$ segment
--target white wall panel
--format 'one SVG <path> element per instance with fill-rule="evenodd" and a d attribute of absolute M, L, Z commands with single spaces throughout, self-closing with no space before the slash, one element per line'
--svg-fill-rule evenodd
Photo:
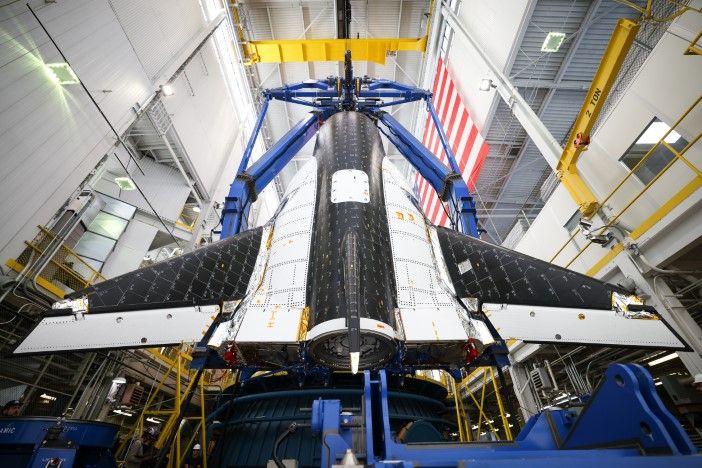
<path fill-rule="evenodd" d="M 158 163 L 149 158 L 144 158 L 139 161 L 139 165 L 144 174 L 133 163 L 127 164 L 126 158 L 122 156 L 122 160 L 128 168 L 132 179 L 144 193 L 159 216 L 168 221 L 176 222 L 190 193 L 190 189 L 177 169 L 167 165 Z M 114 180 L 114 175 L 108 172 L 95 184 L 95 190 L 123 201 L 138 208 L 142 211 L 153 214 L 154 212 L 138 190 L 125 191 L 119 189 Z"/>
<path fill-rule="evenodd" d="M 102 274 L 108 278 L 115 277 L 133 270 L 139 267 L 155 236 L 158 230 L 156 227 L 143 223 L 140 220 L 132 219 L 117 243 L 113 252 L 107 259 L 102 270 Z"/>
<path fill-rule="evenodd" d="M 57 51 L 22 2 L 0 8 L 0 181 L 0 215 L 4 221 L 0 227 L 0 261 L 16 256 L 22 248 L 23 241 L 36 235 L 36 225 L 46 223 L 115 142 L 110 131 L 79 85 L 60 86 L 51 81 L 44 64 L 63 61 Z M 38 14 L 81 78 L 118 130 L 124 130 L 133 117 L 131 107 L 137 102 L 144 101 L 153 91 L 111 9 L 105 0 L 76 0 L 71 2 L 47 3 L 40 1 L 31 1 Z"/>
<path fill-rule="evenodd" d="M 664 35 L 651 53 L 626 92 L 598 128 L 587 151 L 582 154 L 578 163 L 578 169 L 600 201 L 629 171 L 619 160 L 653 118 L 657 117 L 671 125 L 702 93 L 702 82 L 697 77 L 702 76 L 702 63 L 682 54 L 689 41 L 702 27 L 702 16 L 688 13 L 675 21 L 670 30 Z M 576 210 L 575 202 L 560 184 L 518 245 L 517 250 L 547 260 L 567 241 L 569 234 L 563 226 Z M 674 166 L 619 219 L 626 225 L 634 229 L 693 178 L 693 172 L 677 161 Z M 617 212 L 643 188 L 643 184 L 634 176 L 607 203 L 609 212 Z M 676 130 L 690 142 L 702 127 L 702 109 L 699 105 Z M 575 270 L 586 271 L 608 251 L 593 245 L 570 266 Z M 680 245 L 679 233 L 673 229 L 665 229 L 659 234 L 658 245 Z M 698 142 L 686 154 L 687 158 L 699 167 L 702 163 L 702 145 Z M 559 256 L 555 263 L 562 265 L 568 262 L 578 251 L 572 242 Z M 579 233 L 574 241 L 581 248 L 586 241 Z M 695 236 L 688 233 L 687 242 L 693 241 Z M 678 222 L 666 218 L 674 227 Z"/>
<path fill-rule="evenodd" d="M 204 18 L 197 0 L 109 0 L 110 4 L 129 38 L 131 44 L 148 76 L 152 80 L 159 76 L 162 70 L 189 42 L 200 30 L 204 25 Z"/>
<path fill-rule="evenodd" d="M 486 52 L 498 66 L 505 67 L 508 63 L 513 45 L 530 2 L 522 0 L 505 0 L 497 2 L 487 2 L 480 0 L 467 0 L 462 3 L 459 17 Z M 469 105 L 472 118 L 482 130 L 494 99 L 500 99 L 495 92 L 483 92 L 478 89 L 481 79 L 491 77 L 489 69 L 472 47 L 455 35 L 449 52 L 448 65 L 460 94 Z"/>
<path fill-rule="evenodd" d="M 234 157 L 240 161 L 241 154 L 232 155 L 231 151 L 239 130 L 239 121 L 218 63 L 212 40 L 209 40 L 201 50 L 190 62 L 183 73 L 173 82 L 175 93 L 162 99 L 170 115 L 175 129 L 184 145 L 194 168 L 210 193 L 216 188 L 225 158 Z M 231 173 L 229 183 L 233 180 L 235 173 Z"/>

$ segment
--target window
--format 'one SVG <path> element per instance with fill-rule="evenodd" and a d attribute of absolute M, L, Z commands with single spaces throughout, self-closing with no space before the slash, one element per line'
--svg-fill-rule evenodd
<path fill-rule="evenodd" d="M 631 170 L 641 161 L 641 160 L 663 137 L 670 128 L 666 123 L 656 118 L 649 124 L 633 144 L 619 160 Z M 670 162 L 676 157 L 665 145 L 662 144 L 657 146 L 643 164 L 636 170 L 634 175 L 645 184 L 649 184 L 665 167 Z M 686 147 L 688 143 L 681 135 L 673 130 L 668 133 L 664 141 L 677 151 L 680 151 Z"/>
<path fill-rule="evenodd" d="M 98 193 L 99 200 L 105 204 L 89 224 L 87 228 L 74 247 L 75 252 L 83 261 L 96 270 L 100 271 L 106 259 L 111 253 L 120 237 L 124 232 L 130 220 L 135 213 L 136 208 L 121 201 Z M 85 264 L 76 261 L 73 269 L 81 268 L 86 271 L 78 272 L 88 279 L 91 273 Z"/>

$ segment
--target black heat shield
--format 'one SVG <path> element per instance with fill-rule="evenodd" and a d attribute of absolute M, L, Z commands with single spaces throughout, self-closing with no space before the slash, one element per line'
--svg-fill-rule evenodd
<path fill-rule="evenodd" d="M 244 297 L 259 251 L 263 228 L 259 227 L 188 253 L 105 281 L 71 294 L 67 298 L 72 299 L 88 296 L 90 314 L 94 313 L 178 307 L 193 305 L 199 306 L 217 304 L 223 301 L 238 300 Z"/>
<path fill-rule="evenodd" d="M 484 303 L 511 304 L 558 307 L 602 309 L 608 310 L 612 308 L 612 292 L 631 294 L 622 288 L 514 251 L 479 240 L 449 229 L 436 227 L 442 252 L 458 297 L 464 298 L 469 297 L 477 298 Z"/>

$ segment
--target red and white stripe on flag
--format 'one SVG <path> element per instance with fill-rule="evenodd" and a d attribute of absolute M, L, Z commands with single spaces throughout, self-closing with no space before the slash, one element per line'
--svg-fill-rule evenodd
<path fill-rule="evenodd" d="M 435 108 L 463 177 L 472 193 L 479 174 L 489 150 L 489 146 L 480 133 L 470 116 L 469 110 L 462 101 L 448 70 L 440 57 L 437 67 L 433 90 L 433 100 Z M 448 207 L 444 208 L 433 188 L 417 173 L 418 189 L 423 210 L 426 216 L 433 224 L 441 226 L 450 226 L 447 214 Z M 448 166 L 447 159 L 437 131 L 430 117 L 427 116 L 424 133 L 423 144 L 436 156 Z"/>

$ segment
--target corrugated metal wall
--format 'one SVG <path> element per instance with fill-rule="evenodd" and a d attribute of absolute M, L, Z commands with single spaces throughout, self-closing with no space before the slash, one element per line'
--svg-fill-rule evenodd
<path fill-rule="evenodd" d="M 198 2 L 193 0 L 109 0 L 110 5 L 127 35 L 131 45 L 149 78 L 153 80 L 158 77 L 169 61 L 181 51 L 203 26 L 204 18 Z"/>
<path fill-rule="evenodd" d="M 0 25 L 2 36 L 0 51 L 0 219 L 0 262 L 17 254 L 26 239 L 31 239 L 36 233 L 36 225 L 48 221 L 113 144 L 114 138 L 82 89 L 77 85 L 60 86 L 52 81 L 44 64 L 62 61 L 56 49 L 31 15 L 23 1 L 0 8 Z M 73 65 L 76 71 L 119 130 L 124 130 L 132 118 L 131 106 L 146 99 L 152 92 L 150 85 L 109 5 L 103 0 L 75 0 L 71 2 L 50 3 L 31 1 L 39 16 Z"/>

